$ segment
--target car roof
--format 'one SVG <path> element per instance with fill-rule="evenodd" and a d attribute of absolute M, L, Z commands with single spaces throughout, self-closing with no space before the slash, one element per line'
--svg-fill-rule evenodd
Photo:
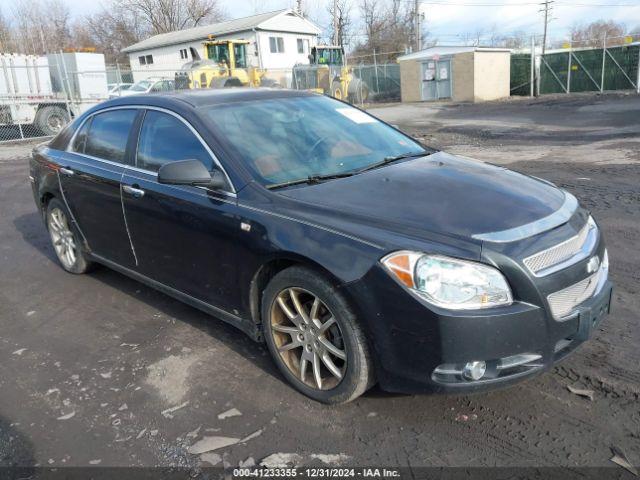
<path fill-rule="evenodd" d="M 170 108 L 172 106 L 190 106 L 194 108 L 213 105 L 229 104 L 247 101 L 294 97 L 314 96 L 318 94 L 301 90 L 294 90 L 275 88 L 258 88 L 237 87 L 233 88 L 186 90 L 180 90 L 122 97 L 101 103 L 100 108 L 129 105 L 145 105 Z"/>

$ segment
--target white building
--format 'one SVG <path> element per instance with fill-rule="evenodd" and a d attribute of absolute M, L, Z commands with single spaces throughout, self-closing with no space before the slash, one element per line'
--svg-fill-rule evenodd
<path fill-rule="evenodd" d="M 180 69 L 185 63 L 192 61 L 195 51 L 203 58 L 203 43 L 212 35 L 217 40 L 232 39 L 249 41 L 247 52 L 249 65 L 269 70 L 289 69 L 298 63 L 307 63 L 311 47 L 317 45 L 317 39 L 321 31 L 316 25 L 299 15 L 293 9 L 285 9 L 188 29 L 153 36 L 122 50 L 128 54 L 135 81 L 154 76 L 162 76 L 173 77 L 173 72 Z"/>

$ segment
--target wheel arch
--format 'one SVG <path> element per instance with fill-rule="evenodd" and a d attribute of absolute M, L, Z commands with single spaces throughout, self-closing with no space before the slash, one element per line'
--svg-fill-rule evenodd
<path fill-rule="evenodd" d="M 67 104 L 63 102 L 53 102 L 51 103 L 42 103 L 38 105 L 37 112 L 38 112 L 48 107 L 59 107 L 63 109 L 67 110 Z M 69 109 L 68 112 L 73 119 L 74 115 L 72 109 Z"/>
<path fill-rule="evenodd" d="M 261 324 L 261 308 L 262 298 L 264 290 L 271 280 L 280 272 L 290 267 L 297 266 L 305 267 L 315 271 L 336 286 L 340 285 L 342 282 L 326 268 L 321 265 L 317 262 L 307 257 L 292 253 L 283 253 L 275 257 L 272 257 L 263 262 L 254 274 L 251 281 L 249 291 L 249 302 L 251 317 L 255 324 Z"/>
<path fill-rule="evenodd" d="M 50 175 L 44 178 L 39 187 L 37 195 L 40 209 L 43 219 L 45 219 L 48 205 L 52 198 L 56 198 L 64 202 L 57 183 L 57 178 Z"/>

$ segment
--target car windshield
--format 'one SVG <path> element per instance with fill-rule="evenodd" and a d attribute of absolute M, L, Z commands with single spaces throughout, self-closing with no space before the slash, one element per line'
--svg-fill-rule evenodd
<path fill-rule="evenodd" d="M 145 91 L 149 89 L 153 82 L 152 82 L 148 80 L 142 80 L 131 86 L 129 90 L 134 91 Z"/>
<path fill-rule="evenodd" d="M 313 177 L 350 174 L 375 165 L 393 157 L 418 155 L 427 152 L 420 144 L 364 112 L 327 97 L 319 96 L 305 96 L 243 102 L 207 107 L 206 114 L 216 129 L 233 147 L 259 182 L 267 186 L 307 179 Z"/>

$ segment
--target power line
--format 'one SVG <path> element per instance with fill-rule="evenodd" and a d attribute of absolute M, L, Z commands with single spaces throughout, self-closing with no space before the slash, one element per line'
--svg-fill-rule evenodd
<path fill-rule="evenodd" d="M 444 6 L 493 7 L 499 6 L 504 7 L 537 6 L 542 4 L 539 2 L 505 3 L 504 2 L 488 3 L 464 3 L 440 1 L 432 1 L 428 2 L 422 1 L 418 3 L 425 5 Z M 640 4 L 608 3 L 577 3 L 564 2 L 558 3 L 555 6 L 572 7 L 640 7 Z"/>

